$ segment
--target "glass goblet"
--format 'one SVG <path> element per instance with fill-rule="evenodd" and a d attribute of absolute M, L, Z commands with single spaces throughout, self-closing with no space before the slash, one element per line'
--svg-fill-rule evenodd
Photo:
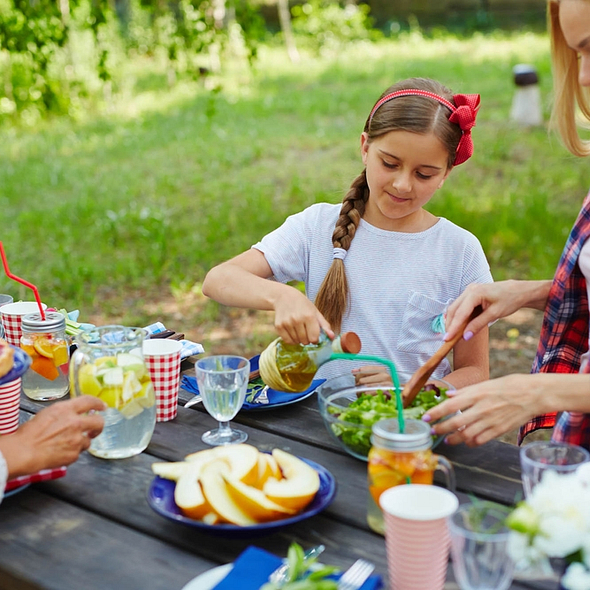
<path fill-rule="evenodd" d="M 208 413 L 219 422 L 219 428 L 205 432 L 201 438 L 203 442 L 212 446 L 218 446 L 245 442 L 249 436 L 244 432 L 230 427 L 230 421 L 238 412 L 244 401 L 248 384 L 250 369 L 250 363 L 246 358 L 228 355 L 216 355 L 197 360 L 195 367 L 197 381 L 204 405 Z"/>

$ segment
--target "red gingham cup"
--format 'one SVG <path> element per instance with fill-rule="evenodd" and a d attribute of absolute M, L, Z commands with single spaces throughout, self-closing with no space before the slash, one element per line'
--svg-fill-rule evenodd
<path fill-rule="evenodd" d="M 21 324 L 22 316 L 39 311 L 39 305 L 35 302 L 17 302 L 7 304 L 0 307 L 0 317 L 4 329 L 6 341 L 10 344 L 20 347 L 21 329 Z M 48 306 L 42 304 L 44 310 Z"/>
<path fill-rule="evenodd" d="M 17 430 L 19 423 L 19 411 L 21 392 L 21 377 L 0 386 L 0 435 L 9 434 Z"/>
<path fill-rule="evenodd" d="M 165 422 L 173 419 L 177 416 L 180 379 L 181 350 L 182 346 L 180 341 L 165 339 L 150 339 L 143 342 L 143 352 L 147 367 L 154 387 L 157 406 L 156 418 L 157 422 Z"/>
<path fill-rule="evenodd" d="M 380 496 L 380 505 L 384 514 L 386 549 L 390 587 L 396 590 L 443 590 L 445 584 L 450 544 L 447 518 L 457 510 L 459 502 L 455 494 L 440 486 L 420 484 L 409 484 L 390 488 Z"/>

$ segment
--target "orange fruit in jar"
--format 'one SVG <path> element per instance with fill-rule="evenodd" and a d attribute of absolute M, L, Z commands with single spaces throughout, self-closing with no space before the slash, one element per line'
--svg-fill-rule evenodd
<path fill-rule="evenodd" d="M 27 344 L 21 344 L 20 347 L 23 351 L 27 353 L 32 359 L 35 359 L 38 355 L 33 345 Z"/>
<path fill-rule="evenodd" d="M 52 381 L 56 379 L 59 375 L 59 371 L 54 364 L 53 359 L 48 358 L 44 356 L 38 356 L 34 358 L 30 368 L 35 372 L 42 376 L 48 380 Z"/>
<path fill-rule="evenodd" d="M 33 344 L 34 348 L 38 353 L 44 357 L 49 358 L 53 358 L 53 349 L 54 347 L 50 336 L 41 335 L 36 337 Z"/>
<path fill-rule="evenodd" d="M 67 364 L 69 360 L 67 343 L 60 341 L 56 342 L 53 348 L 53 361 L 55 366 L 58 367 Z"/>

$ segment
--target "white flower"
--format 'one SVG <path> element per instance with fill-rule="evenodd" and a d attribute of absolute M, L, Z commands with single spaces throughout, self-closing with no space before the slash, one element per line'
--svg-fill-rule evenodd
<path fill-rule="evenodd" d="M 527 499 L 519 504 L 507 520 L 507 525 L 512 529 L 508 546 L 508 550 L 518 569 L 543 566 L 551 558 L 575 557 L 582 562 L 570 567 L 564 580 L 569 580 L 570 586 L 564 586 L 572 590 L 590 590 L 590 464 L 585 464 L 573 473 L 562 476 L 551 470 L 545 472 L 539 484 L 535 486 Z"/>
<path fill-rule="evenodd" d="M 568 590 L 590 590 L 590 573 L 581 563 L 574 563 L 569 566 L 564 576 L 562 577 L 561 582 L 562 586 Z"/>

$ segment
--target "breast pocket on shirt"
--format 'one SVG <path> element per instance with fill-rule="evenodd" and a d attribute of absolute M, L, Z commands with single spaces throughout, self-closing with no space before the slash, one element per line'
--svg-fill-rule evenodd
<path fill-rule="evenodd" d="M 417 292 L 411 292 L 410 296 L 405 309 L 402 324 L 401 333 L 398 340 L 397 350 L 410 353 L 419 353 L 431 355 L 441 346 L 443 334 L 435 333 L 432 328 L 432 322 L 439 315 L 445 312 L 448 303 L 436 300 Z"/>

